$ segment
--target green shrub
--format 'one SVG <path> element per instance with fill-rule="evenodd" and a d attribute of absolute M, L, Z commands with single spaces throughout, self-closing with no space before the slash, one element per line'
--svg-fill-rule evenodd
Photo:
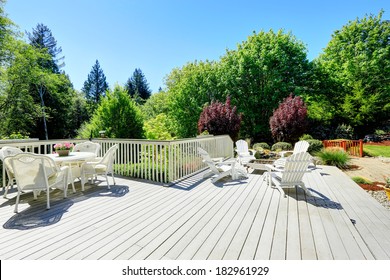
<path fill-rule="evenodd" d="M 328 165 L 336 166 L 339 168 L 343 169 L 347 168 L 350 158 L 348 154 L 343 150 L 339 148 L 327 148 L 322 150 L 316 154 L 321 160 L 323 164 Z"/>
<path fill-rule="evenodd" d="M 257 150 L 254 156 L 255 156 L 256 159 L 263 159 L 274 158 L 276 157 L 276 153 L 269 150 L 270 149 L 266 149 L 258 148 L 262 150 Z"/>
<path fill-rule="evenodd" d="M 355 183 L 360 184 L 371 184 L 373 183 L 369 180 L 365 178 L 358 176 L 354 176 L 356 177 L 352 177 L 352 179 Z"/>
<path fill-rule="evenodd" d="M 353 139 L 354 131 L 353 127 L 349 126 L 351 125 L 342 124 L 340 126 L 339 124 L 335 130 L 334 135 L 333 139 Z"/>
<path fill-rule="evenodd" d="M 305 140 L 310 140 L 314 138 L 312 136 L 308 134 L 306 134 L 302 135 L 299 139 L 300 141 Z"/>
<path fill-rule="evenodd" d="M 0 138 L 1 139 L 7 140 L 12 139 L 28 139 L 29 137 L 28 135 L 24 135 L 19 132 L 15 133 L 15 132 L 13 133 L 8 136 L 6 136 L 2 138 Z"/>
<path fill-rule="evenodd" d="M 315 139 L 308 139 L 304 141 L 307 141 L 309 143 L 308 152 L 308 153 L 313 154 L 320 152 L 324 147 L 322 141 Z"/>
<path fill-rule="evenodd" d="M 253 149 L 257 151 L 258 150 L 261 148 L 261 149 L 270 150 L 270 146 L 266 143 L 264 142 L 260 142 L 262 143 L 256 143 L 253 145 Z"/>
<path fill-rule="evenodd" d="M 272 146 L 271 150 L 274 151 L 288 151 L 293 149 L 292 145 L 290 143 L 284 142 L 278 142 L 273 145 Z"/>

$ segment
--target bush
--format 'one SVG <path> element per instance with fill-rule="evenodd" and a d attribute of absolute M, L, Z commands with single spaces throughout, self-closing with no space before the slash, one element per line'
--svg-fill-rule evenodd
<path fill-rule="evenodd" d="M 167 116 L 166 114 L 162 113 L 153 118 L 152 118 L 144 122 L 144 127 L 145 135 L 147 139 L 167 140 L 171 140 L 175 138 L 170 132 L 173 131 L 171 122 Z"/>
<path fill-rule="evenodd" d="M 276 141 L 295 141 L 305 132 L 307 125 L 307 109 L 305 104 L 302 98 L 298 96 L 294 96 L 291 93 L 279 106 L 273 113 L 269 121 L 271 130 L 272 136 Z"/>
<path fill-rule="evenodd" d="M 321 160 L 323 164 L 328 165 L 336 166 L 339 168 L 343 169 L 347 168 L 350 158 L 349 156 L 343 149 L 335 147 L 323 149 L 322 150 L 316 154 Z"/>
<path fill-rule="evenodd" d="M 270 150 L 271 149 L 269 145 L 267 143 L 263 142 L 259 143 L 255 143 L 253 146 L 253 149 L 257 151 L 258 150 L 261 148 L 262 149 Z"/>
<path fill-rule="evenodd" d="M 354 131 L 354 130 L 350 125 L 342 124 L 340 126 L 339 124 L 335 130 L 334 139 L 353 139 Z"/>
<path fill-rule="evenodd" d="M 299 139 L 300 141 L 305 140 L 311 140 L 314 138 L 309 134 L 306 134 L 302 135 Z"/>
<path fill-rule="evenodd" d="M 258 148 L 263 150 L 257 150 L 254 156 L 255 156 L 256 159 L 263 159 L 274 158 L 276 157 L 276 153 L 271 151 L 267 149 Z"/>
<path fill-rule="evenodd" d="M 80 138 L 99 137 L 99 131 L 105 130 L 107 138 L 121 138 L 140 139 L 144 138 L 143 124 L 143 120 L 141 111 L 134 101 L 130 97 L 125 89 L 117 84 L 112 92 L 107 92 L 106 96 L 101 100 L 90 121 L 82 126 L 79 131 Z"/>
<path fill-rule="evenodd" d="M 308 150 L 307 152 L 311 154 L 314 154 L 320 152 L 324 147 L 322 141 L 315 139 L 308 139 L 304 141 L 307 141 L 309 144 Z"/>
<path fill-rule="evenodd" d="M 11 139 L 28 139 L 29 137 L 28 135 L 24 135 L 19 132 L 15 133 L 13 133 L 8 136 L 6 136 L 2 138 L 0 136 L 0 139 L 8 140 Z"/>
<path fill-rule="evenodd" d="M 225 104 L 218 102 L 212 102 L 210 106 L 205 107 L 200 115 L 198 123 L 198 132 L 200 135 L 203 131 L 207 130 L 210 134 L 217 135 L 229 134 L 234 142 L 238 138 L 238 134 L 240 130 L 242 116 L 237 111 L 237 106 L 231 107 L 230 97 L 227 97 Z"/>
<path fill-rule="evenodd" d="M 284 142 L 278 142 L 273 145 L 272 146 L 271 150 L 274 151 L 288 151 L 293 149 L 292 145 L 290 143 Z"/>

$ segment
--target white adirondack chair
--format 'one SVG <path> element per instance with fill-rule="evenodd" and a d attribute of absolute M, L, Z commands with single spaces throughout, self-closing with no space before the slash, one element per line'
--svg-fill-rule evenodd
<path fill-rule="evenodd" d="M 246 165 L 250 160 L 254 160 L 255 158 L 253 152 L 252 155 L 248 147 L 248 143 L 244 140 L 241 139 L 241 140 L 236 141 L 236 150 L 238 158 L 239 163 L 242 165 Z"/>
<path fill-rule="evenodd" d="M 203 175 L 203 179 L 212 176 L 217 176 L 212 179 L 212 183 L 214 183 L 221 179 L 225 177 L 230 176 L 233 178 L 231 179 L 236 179 L 242 176 L 243 177 L 247 177 L 247 176 L 246 172 L 242 170 L 235 167 L 236 161 L 237 160 L 219 161 L 217 162 L 212 159 L 208 152 L 203 149 L 199 147 L 198 148 L 198 152 L 201 156 L 203 160 L 204 164 L 205 162 L 209 168 L 209 172 Z"/>
<path fill-rule="evenodd" d="M 301 152 L 292 155 L 286 159 L 284 167 L 281 169 L 277 167 L 270 165 L 266 165 L 269 169 L 269 182 L 272 187 L 274 185 L 286 198 L 286 195 L 283 190 L 283 188 L 300 186 L 304 189 L 307 195 L 311 195 L 310 191 L 306 187 L 302 179 L 305 173 L 310 172 L 308 168 L 311 163 L 311 155 L 306 152 Z"/>
<path fill-rule="evenodd" d="M 15 147 L 5 146 L 0 149 L 0 160 L 2 160 L 4 165 L 3 170 L 4 171 L 5 170 L 2 175 L 4 177 L 6 172 L 8 178 L 8 182 L 4 187 L 4 192 L 3 196 L 5 199 L 8 192 L 8 189 L 14 184 L 15 178 L 14 173 L 11 166 L 7 163 L 4 162 L 5 158 L 9 156 L 13 156 L 24 152 L 20 149 Z"/>
<path fill-rule="evenodd" d="M 303 152 L 307 152 L 308 149 L 310 144 L 306 141 L 303 140 L 296 143 L 295 143 L 293 151 L 282 151 L 280 154 L 281 154 L 282 158 L 278 159 L 274 162 L 274 165 L 278 167 L 283 167 L 285 164 L 288 157 L 284 157 L 284 156 L 286 153 L 290 153 L 292 152 L 292 155 Z"/>
<path fill-rule="evenodd" d="M 46 191 L 47 201 L 47 209 L 50 209 L 50 188 L 58 188 L 64 190 L 64 197 L 66 197 L 68 184 L 67 183 L 69 167 L 65 166 L 59 168 L 55 163 L 53 159 L 45 155 L 42 155 L 30 153 L 21 153 L 14 156 L 6 157 L 5 159 L 5 163 L 10 165 L 14 173 L 16 182 L 17 184 L 18 192 L 16 200 L 14 213 L 18 213 L 18 205 L 21 193 L 28 190 L 33 191 L 34 199 L 36 199 L 39 192 L 43 190 Z"/>

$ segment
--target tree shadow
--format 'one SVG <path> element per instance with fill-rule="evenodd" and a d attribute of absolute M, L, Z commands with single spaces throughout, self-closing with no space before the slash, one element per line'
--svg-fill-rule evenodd
<path fill-rule="evenodd" d="M 29 207 L 21 212 L 17 213 L 8 220 L 3 226 L 3 228 L 7 229 L 28 230 L 36 228 L 41 227 L 52 225 L 60 221 L 63 215 L 74 203 L 71 199 L 65 199 L 62 201 L 55 201 L 51 202 L 51 208 L 47 210 L 45 208 L 45 204 L 36 205 Z"/>

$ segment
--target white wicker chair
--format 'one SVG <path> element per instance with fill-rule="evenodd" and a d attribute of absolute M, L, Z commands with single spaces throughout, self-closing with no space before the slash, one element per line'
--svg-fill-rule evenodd
<path fill-rule="evenodd" d="M 91 161 L 100 161 L 101 159 L 99 156 L 100 148 L 101 150 L 101 146 L 99 143 L 88 141 L 87 141 L 80 143 L 76 144 L 73 148 L 73 152 L 87 152 L 94 153 L 96 157 L 95 158 L 90 160 Z M 79 161 L 81 162 L 74 163 L 71 165 L 73 178 L 72 179 L 74 180 L 81 177 L 81 166 L 83 162 L 84 161 Z"/>
<path fill-rule="evenodd" d="M 50 209 L 50 188 L 58 188 L 64 190 L 64 197 L 66 197 L 68 184 L 67 185 L 68 173 L 68 167 L 65 166 L 60 168 L 55 164 L 54 160 L 47 156 L 30 153 L 22 153 L 14 156 L 6 157 L 5 162 L 11 166 L 14 173 L 16 182 L 17 184 L 18 192 L 16 200 L 14 213 L 18 213 L 18 205 L 21 193 L 29 190 L 33 191 L 34 199 L 36 199 L 39 192 L 43 190 L 46 191 L 47 199 L 47 209 Z"/>
<path fill-rule="evenodd" d="M 90 152 L 95 153 L 96 157 L 98 158 L 101 147 L 99 143 L 91 142 L 92 141 L 87 141 L 85 142 L 79 143 L 74 146 L 73 151 L 76 152 Z"/>
<path fill-rule="evenodd" d="M 3 168 L 4 171 L 2 175 L 3 176 L 7 175 L 8 179 L 8 183 L 4 186 L 4 192 L 3 196 L 5 199 L 8 192 L 8 189 L 14 184 L 15 178 L 14 173 L 11 166 L 8 164 L 4 162 L 4 159 L 9 156 L 13 156 L 24 152 L 20 149 L 15 147 L 5 146 L 0 149 L 0 160 L 2 160 L 4 165 Z"/>
<path fill-rule="evenodd" d="M 81 179 L 82 191 L 84 191 L 84 186 L 87 179 L 91 178 L 93 184 L 93 179 L 94 175 L 104 175 L 107 182 L 108 189 L 110 189 L 110 185 L 108 179 L 108 174 L 111 174 L 113 181 L 114 185 L 116 185 L 114 175 L 113 168 L 115 157 L 116 152 L 119 146 L 116 144 L 111 147 L 99 161 L 90 161 L 86 162 L 81 165 Z"/>

